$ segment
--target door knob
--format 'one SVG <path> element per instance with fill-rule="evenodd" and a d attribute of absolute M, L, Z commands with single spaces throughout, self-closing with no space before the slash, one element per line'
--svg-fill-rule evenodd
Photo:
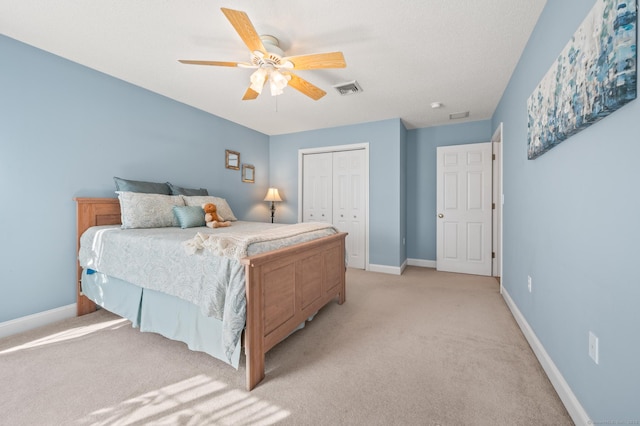
<path fill-rule="evenodd" d="M 439 215 L 438 213 L 438 218 L 443 218 L 444 216 L 441 212 Z"/>

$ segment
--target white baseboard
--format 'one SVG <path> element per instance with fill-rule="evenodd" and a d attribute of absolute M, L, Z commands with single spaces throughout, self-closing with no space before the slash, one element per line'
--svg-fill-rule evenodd
<path fill-rule="evenodd" d="M 573 421 L 577 425 L 586 425 L 593 423 L 573 392 L 552 360 L 528 323 L 510 296 L 505 288 L 501 287 L 502 291 L 502 295 L 524 335 L 564 405 Z"/>
<path fill-rule="evenodd" d="M 436 268 L 436 261 L 434 260 L 414 259 L 407 259 L 407 261 L 408 265 L 413 266 L 423 267 L 430 268 Z"/>
<path fill-rule="evenodd" d="M 402 275 L 407 266 L 415 266 L 431 268 L 436 268 L 436 261 L 417 259 L 406 259 L 400 267 L 396 267 L 384 265 L 369 264 L 368 270 L 373 272 L 377 272 L 390 274 L 395 275 Z"/>
<path fill-rule="evenodd" d="M 76 315 L 76 303 L 34 314 L 8 321 L 0 323 L 0 338 L 23 332 L 52 323 L 61 320 L 77 316 Z"/>
<path fill-rule="evenodd" d="M 372 272 L 377 272 L 395 275 L 401 275 L 404 269 L 404 266 L 396 267 L 384 265 L 369 264 L 369 268 L 368 270 Z"/>

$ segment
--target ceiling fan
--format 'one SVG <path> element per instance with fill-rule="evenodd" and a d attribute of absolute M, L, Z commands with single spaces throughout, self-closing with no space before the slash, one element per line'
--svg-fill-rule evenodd
<path fill-rule="evenodd" d="M 335 52 L 285 57 L 276 37 L 268 35 L 259 36 L 245 12 L 224 8 L 220 8 L 251 52 L 250 62 L 237 62 L 186 60 L 178 60 L 184 64 L 236 67 L 256 69 L 250 77 L 251 82 L 242 99 L 247 100 L 257 99 L 267 81 L 270 86 L 272 96 L 282 94 L 284 88 L 288 85 L 316 101 L 321 98 L 327 93 L 316 86 L 294 74 L 292 70 L 305 70 L 335 68 L 345 68 L 346 64 L 342 52 Z"/>

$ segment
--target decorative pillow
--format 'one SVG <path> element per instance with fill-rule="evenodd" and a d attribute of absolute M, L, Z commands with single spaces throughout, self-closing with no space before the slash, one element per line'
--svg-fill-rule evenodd
<path fill-rule="evenodd" d="M 160 194 L 171 195 L 171 190 L 167 183 L 160 183 L 140 181 L 131 180 L 114 177 L 115 187 L 116 185 L 116 191 L 120 191 L 140 193 Z"/>
<path fill-rule="evenodd" d="M 207 203 L 212 203 L 216 205 L 217 209 L 217 214 L 225 221 L 235 221 L 239 220 L 236 218 L 226 200 L 223 198 L 211 196 L 183 196 L 184 201 L 187 206 L 201 206 Z"/>
<path fill-rule="evenodd" d="M 173 213 L 173 206 L 184 206 L 184 201 L 181 196 L 176 196 L 160 194 L 139 193 L 122 191 L 116 191 L 120 201 L 122 225 L 122 229 L 133 228 L 153 228 L 179 226 L 178 221 Z"/>
<path fill-rule="evenodd" d="M 205 213 L 202 207 L 198 206 L 173 206 L 173 212 L 178 222 L 180 227 L 184 229 L 187 228 L 205 226 Z"/>
<path fill-rule="evenodd" d="M 204 188 L 194 189 L 188 188 L 184 188 L 174 185 L 169 182 L 166 183 L 169 187 L 172 195 L 198 196 L 208 196 L 208 191 Z"/>

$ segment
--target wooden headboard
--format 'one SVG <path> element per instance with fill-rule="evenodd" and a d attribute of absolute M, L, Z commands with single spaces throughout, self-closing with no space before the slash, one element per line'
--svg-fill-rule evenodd
<path fill-rule="evenodd" d="M 90 227 L 95 226 L 121 224 L 121 218 L 120 206 L 118 198 L 74 198 L 77 204 L 77 249 L 79 252 L 80 244 L 80 236 Z M 95 311 L 96 307 L 95 303 L 83 295 L 81 289 L 81 279 L 82 269 L 77 261 L 77 315 L 80 316 Z"/>

